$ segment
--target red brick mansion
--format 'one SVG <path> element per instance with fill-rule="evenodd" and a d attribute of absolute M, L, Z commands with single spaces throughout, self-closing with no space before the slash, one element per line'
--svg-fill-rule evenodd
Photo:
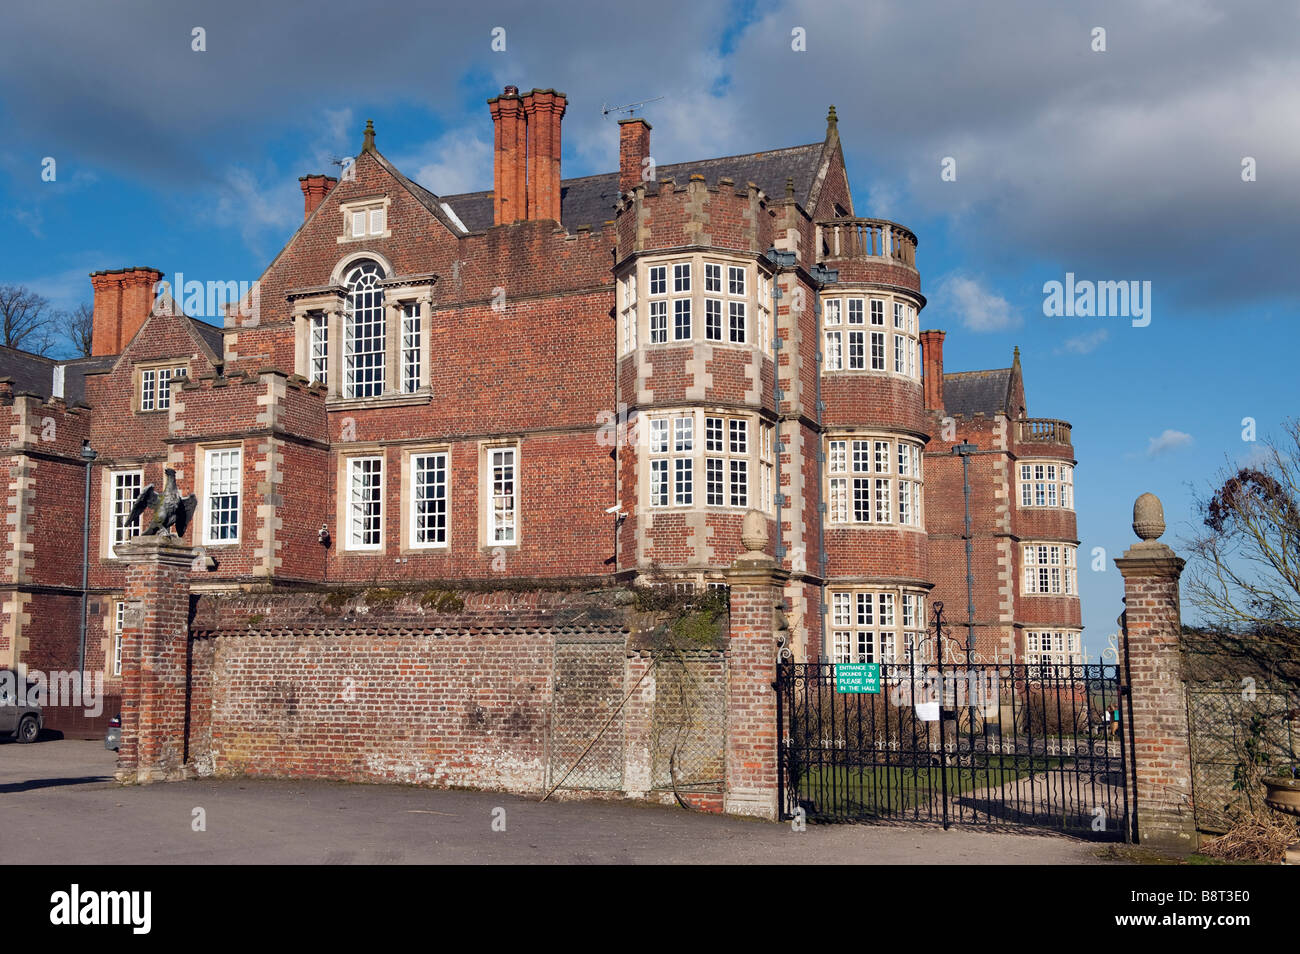
<path fill-rule="evenodd" d="M 768 515 L 771 552 L 790 574 L 784 591 L 796 658 L 892 661 L 934 652 L 925 632 L 932 602 L 942 599 L 955 646 L 965 647 L 969 624 L 982 658 L 1033 662 L 1079 660 L 1081 633 L 1070 425 L 1028 416 L 1018 352 L 1009 369 L 944 373 L 944 331 L 924 330 L 915 235 L 900 224 L 856 215 L 833 108 L 824 142 L 656 167 L 645 119 L 621 121 L 619 171 L 565 180 L 560 168 L 563 93 L 509 88 L 488 102 L 496 136 L 493 191 L 440 197 L 408 179 L 381 154 L 368 124 L 362 150 L 340 179 L 304 176 L 305 218 L 222 329 L 186 316 L 183 295 L 157 294 L 162 271 L 136 267 L 94 273 L 94 357 L 60 362 L 8 350 L 0 356 L 0 408 L 8 415 L 0 665 L 101 670 L 113 686 L 125 574 L 114 547 L 141 530 L 125 519 L 143 485 L 163 486 L 165 467 L 200 501 L 190 538 L 200 550 L 191 589 L 394 586 L 421 581 L 604 582 L 654 578 L 708 586 L 742 552 L 741 519 L 754 508 Z"/>

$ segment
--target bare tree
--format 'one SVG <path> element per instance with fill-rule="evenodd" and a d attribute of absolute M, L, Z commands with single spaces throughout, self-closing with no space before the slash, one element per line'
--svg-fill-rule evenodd
<path fill-rule="evenodd" d="M 93 307 L 88 303 L 83 302 L 72 310 L 59 313 L 59 322 L 64 337 L 77 357 L 88 357 L 92 355 L 93 341 Z"/>
<path fill-rule="evenodd" d="M 1300 419 L 1287 422 L 1279 439 L 1262 441 L 1256 465 L 1220 474 L 1216 491 L 1200 503 L 1205 530 L 1189 542 L 1190 564 L 1185 587 L 1186 598 L 1206 619 L 1222 653 L 1258 664 L 1265 672 L 1293 680 L 1300 669 Z"/>
<path fill-rule="evenodd" d="M 56 317 L 47 299 L 22 285 L 0 285 L 0 333 L 4 337 L 0 341 L 4 346 L 43 355 L 50 350 L 55 343 Z"/>

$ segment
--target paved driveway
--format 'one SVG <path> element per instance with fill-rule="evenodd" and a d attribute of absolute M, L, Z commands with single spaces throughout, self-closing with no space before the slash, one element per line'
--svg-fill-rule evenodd
<path fill-rule="evenodd" d="M 0 840 L 0 861 L 11 864 L 190 863 L 324 864 L 377 863 L 681 863 L 1096 864 L 1098 846 L 1056 835 L 870 826 L 812 826 L 798 834 L 788 825 L 719 817 L 630 802 L 537 802 L 536 798 L 395 786 L 273 780 L 203 780 L 122 788 L 112 781 L 116 757 L 96 742 L 61 740 L 24 746 L 0 743 L 0 811 L 5 833 Z M 493 831 L 493 819 L 504 811 L 506 831 Z M 194 819 L 201 813 L 207 830 L 193 831 Z"/>

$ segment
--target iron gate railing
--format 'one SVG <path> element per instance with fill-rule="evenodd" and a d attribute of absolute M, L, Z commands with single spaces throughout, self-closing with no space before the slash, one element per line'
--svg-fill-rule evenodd
<path fill-rule="evenodd" d="M 878 694 L 836 692 L 836 663 L 779 663 L 778 668 L 778 723 L 783 818 L 802 814 L 812 821 L 892 821 L 922 823 L 1042 826 L 1106 840 L 1130 837 L 1124 725 L 1117 666 L 1098 664 L 880 664 Z"/>

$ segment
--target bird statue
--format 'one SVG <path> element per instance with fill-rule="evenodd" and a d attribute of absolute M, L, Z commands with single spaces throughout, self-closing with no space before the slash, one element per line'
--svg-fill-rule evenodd
<path fill-rule="evenodd" d="M 146 485 L 136 498 L 126 522 L 127 526 L 134 525 L 146 508 L 152 506 L 154 510 L 153 518 L 148 527 L 142 531 L 142 535 L 152 535 L 161 532 L 166 535 L 179 537 L 184 535 L 197 506 L 197 497 L 192 493 L 182 499 L 177 485 L 175 469 L 165 468 L 166 483 L 160 500 L 153 484 Z"/>

